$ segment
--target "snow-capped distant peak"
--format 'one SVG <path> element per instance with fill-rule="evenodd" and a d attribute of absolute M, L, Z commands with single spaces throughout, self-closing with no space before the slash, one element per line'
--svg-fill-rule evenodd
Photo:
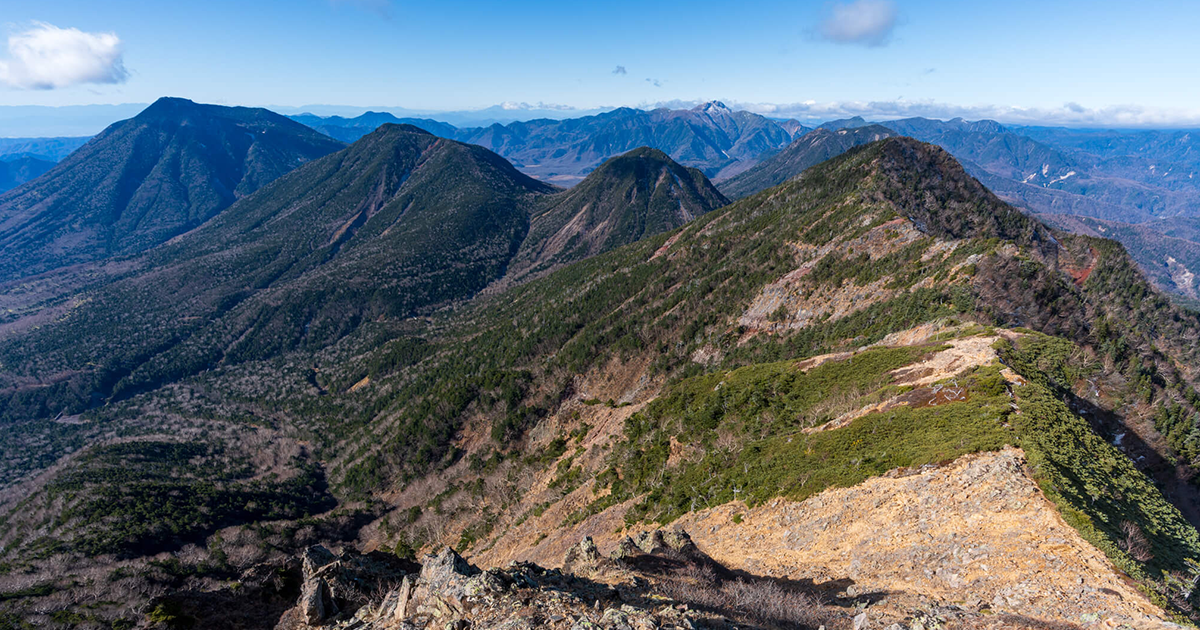
<path fill-rule="evenodd" d="M 714 100 L 703 104 L 696 107 L 696 110 L 705 113 L 727 113 L 732 111 L 723 102 Z"/>

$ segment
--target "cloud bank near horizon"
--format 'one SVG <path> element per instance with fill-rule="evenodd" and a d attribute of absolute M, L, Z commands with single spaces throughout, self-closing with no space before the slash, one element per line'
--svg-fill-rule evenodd
<path fill-rule="evenodd" d="M 794 103 L 754 103 L 725 100 L 731 107 L 778 118 L 795 118 L 802 121 L 826 121 L 859 116 L 871 121 L 880 121 L 916 117 L 940 119 L 994 120 L 1011 125 L 1031 125 L 1122 128 L 1200 128 L 1200 109 L 1178 109 L 1156 108 L 1132 104 L 1093 108 L 1070 102 L 1058 107 L 1026 107 L 1006 105 L 979 105 L 967 106 L 931 101 L 843 101 L 821 102 L 812 100 Z M 644 105 L 643 107 L 691 108 L 704 102 L 700 100 L 675 100 Z"/>
<path fill-rule="evenodd" d="M 43 22 L 35 22 L 31 28 L 9 36 L 7 44 L 7 57 L 0 60 L 0 82 L 12 88 L 34 90 L 52 90 L 83 84 L 115 84 L 124 82 L 130 77 L 123 63 L 123 45 L 115 33 L 87 33 L 75 28 L 62 28 Z"/>
<path fill-rule="evenodd" d="M 724 102 L 732 109 L 748 111 L 775 118 L 794 118 L 806 123 L 816 123 L 858 116 L 873 122 L 918 117 L 945 120 L 960 118 L 968 120 L 994 120 L 1004 124 L 1108 128 L 1200 128 L 1200 109 L 1179 109 L 1157 108 L 1132 104 L 1092 108 L 1071 101 L 1058 107 L 1026 107 L 1011 105 L 959 105 L 928 100 L 831 101 L 823 102 L 812 100 L 790 103 L 749 102 L 732 99 L 715 99 Z M 424 114 L 436 118 L 438 114 L 468 115 L 473 112 L 485 112 L 496 107 L 512 113 L 525 112 L 536 115 L 552 111 L 567 115 L 585 116 L 615 109 L 622 106 L 607 105 L 588 108 L 545 102 L 532 103 L 511 101 L 487 108 L 437 111 L 423 110 Z M 714 99 L 676 99 L 628 105 L 640 109 L 690 109 Z"/>

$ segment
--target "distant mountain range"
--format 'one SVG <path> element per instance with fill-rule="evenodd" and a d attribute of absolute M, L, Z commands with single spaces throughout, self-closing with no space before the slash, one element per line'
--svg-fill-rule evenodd
<path fill-rule="evenodd" d="M 896 135 L 893 131 L 878 125 L 865 125 L 834 130 L 821 128 L 797 137 L 787 147 L 753 167 L 721 183 L 718 188 L 730 198 L 738 199 L 783 183 L 816 165 L 837 156 L 854 147 Z"/>
<path fill-rule="evenodd" d="M 76 137 L 24 138 L 0 138 L 0 159 L 4 159 L 4 156 L 28 156 L 55 163 L 63 159 L 86 143 L 92 136 Z"/>
<path fill-rule="evenodd" d="M 72 264 L 143 251 L 204 223 L 236 200 L 251 193 L 299 165 L 343 148 L 343 144 L 268 110 L 200 105 L 181 99 L 161 99 L 130 120 L 115 123 L 42 176 L 0 196 L 0 279 L 8 280 Z"/>
<path fill-rule="evenodd" d="M 0 155 L 0 192 L 4 192 L 40 176 L 54 167 L 55 163 L 38 157 L 25 154 L 15 154 L 13 155 Z"/>
<path fill-rule="evenodd" d="M 460 129 L 428 119 L 400 119 L 385 113 L 370 113 L 354 118 L 298 116 L 292 118 L 339 139 L 350 142 L 385 122 L 413 124 L 437 135 L 484 146 L 508 159 L 524 172 L 545 181 L 570 185 L 576 183 L 610 157 L 644 146 L 659 149 L 682 164 L 700 169 L 709 177 L 719 181 L 747 169 L 810 130 L 796 121 L 777 121 L 749 112 L 732 110 L 720 102 L 711 102 L 686 110 L 621 108 L 593 116 L 563 120 L 543 119 L 477 128 Z"/>
<path fill-rule="evenodd" d="M 1033 213 L 1083 217 L 1140 226 L 1136 240 L 1128 229 L 1113 232 L 1131 251 L 1156 284 L 1181 295 L 1191 295 L 1192 290 L 1177 283 L 1197 272 L 1185 251 L 1169 254 L 1183 239 L 1157 231 L 1157 222 L 1168 218 L 1200 215 L 1200 135 L 1189 131 L 1120 131 L 1006 126 L 994 121 L 935 120 L 916 118 L 872 123 L 858 116 L 821 124 L 816 133 L 794 120 L 775 120 L 744 111 L 735 111 L 716 101 L 685 110 L 623 108 L 578 118 L 563 118 L 565 110 L 542 110 L 524 105 L 497 107 L 493 115 L 508 112 L 513 116 L 548 115 L 543 119 L 461 128 L 444 118 L 397 117 L 408 110 L 364 113 L 355 117 L 296 114 L 289 117 L 337 141 L 352 143 L 384 124 L 408 124 L 441 137 L 483 146 L 508 159 L 521 171 L 545 182 L 573 186 L 610 158 L 643 146 L 659 149 L 679 164 L 699 169 L 729 197 L 739 198 L 797 176 L 800 172 L 851 147 L 890 132 L 943 146 L 959 160 L 969 172 L 1006 200 Z M 0 192 L 34 178 L 47 169 L 45 162 L 59 160 L 87 138 L 0 139 Z M 192 227 L 212 213 L 211 208 L 179 223 Z M 1093 232 L 1080 222 L 1066 219 L 1055 224 Z M 1169 266 L 1183 266 L 1187 273 L 1164 273 Z M 1149 247 L 1156 234 L 1171 237 Z M 67 186 L 59 179 L 49 190 Z M 819 135 L 843 131 L 846 136 Z"/>

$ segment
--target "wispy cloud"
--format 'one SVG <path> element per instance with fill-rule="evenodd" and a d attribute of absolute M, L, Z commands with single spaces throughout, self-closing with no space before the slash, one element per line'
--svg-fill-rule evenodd
<path fill-rule="evenodd" d="M 123 64 L 123 45 L 115 33 L 87 33 L 74 28 L 60 28 L 47 23 L 35 22 L 31 28 L 8 37 L 6 59 L 0 59 L 0 83 L 20 89 L 48 90 L 89 83 L 98 84 L 113 84 L 125 82 L 129 76 Z"/>
<path fill-rule="evenodd" d="M 627 71 L 625 67 L 621 65 L 617 65 L 611 74 L 618 75 L 626 75 Z"/>
<path fill-rule="evenodd" d="M 508 111 L 535 111 L 539 110 L 546 111 L 571 111 L 577 109 L 572 106 L 562 104 L 542 102 L 541 101 L 531 104 L 526 102 L 506 101 L 497 106 L 501 109 Z"/>
<path fill-rule="evenodd" d="M 651 84 L 655 87 L 662 88 L 664 81 L 658 79 L 650 78 L 646 78 L 645 81 Z"/>
<path fill-rule="evenodd" d="M 818 29 L 820 36 L 829 41 L 842 44 L 854 44 L 877 47 L 886 45 L 889 41 L 897 23 L 898 13 L 895 3 L 891 0 L 852 0 L 854 1 L 835 4 L 830 7 L 829 13 Z"/>

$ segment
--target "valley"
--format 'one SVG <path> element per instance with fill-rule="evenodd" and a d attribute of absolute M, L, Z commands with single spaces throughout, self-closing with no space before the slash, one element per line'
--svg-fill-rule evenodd
<path fill-rule="evenodd" d="M 486 141 L 449 139 L 453 127 L 385 121 L 356 137 L 267 112 L 166 99 L 98 136 L 45 174 L 0 196 L 0 243 L 11 255 L 0 297 L 7 310 L 0 342 L 0 626 L 189 627 L 730 627 L 1165 628 L 1195 621 L 1200 541 L 1194 466 L 1200 454 L 1200 396 L 1196 391 L 1200 315 L 1155 287 L 1191 288 L 1185 246 L 1153 251 L 1146 230 L 1098 218 L 1031 215 L 988 188 L 1007 162 L 1011 131 L 981 124 L 836 122 L 815 131 L 711 104 L 691 110 L 615 111 L 586 120 L 588 125 L 640 124 L 630 147 L 560 121 L 496 126 Z M 572 180 L 528 166 L 548 144 L 512 140 L 575 133 Z M 1148 225 L 1182 243 L 1192 237 L 1185 219 L 1165 216 Z M 1173 256 L 1180 268 L 1143 274 L 1161 254 Z M 380 121 L 323 120 L 325 125 L 358 130 Z M 723 129 L 719 143 L 697 143 L 697 129 Z M 938 133 L 936 145 L 906 136 Z"/>

